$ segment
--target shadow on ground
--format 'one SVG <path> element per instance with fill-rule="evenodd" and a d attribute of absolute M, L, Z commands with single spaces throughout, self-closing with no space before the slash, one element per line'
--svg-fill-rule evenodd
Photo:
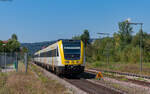
<path fill-rule="evenodd" d="M 91 73 L 86 72 L 79 74 L 75 75 L 74 73 L 74 75 L 72 74 L 60 75 L 58 76 L 62 78 L 73 79 L 94 79 L 96 75 Z M 48 69 L 40 65 L 37 66 L 39 66 L 54 74 L 55 74 L 55 73 Z"/>
<path fill-rule="evenodd" d="M 63 77 L 70 79 L 94 79 L 96 75 L 91 73 L 83 72 L 85 73 L 83 73 L 76 75 L 66 75 Z"/>

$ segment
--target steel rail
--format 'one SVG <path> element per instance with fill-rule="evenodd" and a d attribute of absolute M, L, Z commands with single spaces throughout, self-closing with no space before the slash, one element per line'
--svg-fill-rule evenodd
<path fill-rule="evenodd" d="M 138 77 L 148 79 L 150 79 L 150 76 L 142 75 L 132 73 L 120 72 L 116 71 L 104 70 L 93 68 L 91 69 L 86 69 L 86 71 L 95 72 L 106 72 L 114 74 L 124 75 L 129 76 Z"/>

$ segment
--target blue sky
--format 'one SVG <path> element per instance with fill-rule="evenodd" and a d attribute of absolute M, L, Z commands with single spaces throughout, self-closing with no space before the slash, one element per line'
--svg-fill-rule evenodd
<path fill-rule="evenodd" d="M 118 22 L 122 21 L 128 18 L 131 18 L 131 22 L 143 22 L 144 24 L 144 31 L 150 33 L 150 0 L 13 0 L 10 2 L 5 1 L 0 1 L 0 40 L 6 40 L 11 37 L 11 34 L 15 33 L 18 35 L 19 41 L 24 42 L 33 42 L 46 41 L 55 40 L 63 38 L 70 38 L 74 35 L 80 35 L 83 31 L 84 29 L 88 29 L 92 38 L 96 38 L 99 36 L 95 33 L 102 32 L 113 33 L 118 31 Z M 135 27 L 135 32 L 137 32 L 137 27 Z"/>

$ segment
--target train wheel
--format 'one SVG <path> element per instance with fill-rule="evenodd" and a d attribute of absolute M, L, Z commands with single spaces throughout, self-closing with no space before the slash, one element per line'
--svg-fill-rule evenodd
<path fill-rule="evenodd" d="M 62 75 L 56 67 L 56 75 L 62 78 L 63 78 L 63 73 Z"/>
<path fill-rule="evenodd" d="M 59 72 L 56 71 L 56 75 L 59 76 L 60 75 Z"/>
<path fill-rule="evenodd" d="M 55 75 L 57 72 L 55 67 L 54 70 Z"/>

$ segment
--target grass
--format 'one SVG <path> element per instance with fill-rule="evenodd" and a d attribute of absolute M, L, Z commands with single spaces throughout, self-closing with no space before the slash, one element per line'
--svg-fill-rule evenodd
<path fill-rule="evenodd" d="M 143 78 L 139 78 L 141 77 L 138 78 L 134 80 L 145 81 L 145 82 L 148 81 Z"/>
<path fill-rule="evenodd" d="M 66 90 L 67 90 L 64 86 L 60 84 L 56 81 L 52 80 L 51 79 L 46 77 L 43 75 L 42 76 L 42 72 L 38 71 L 39 70 L 35 68 L 37 67 L 33 67 L 37 70 L 38 74 L 38 77 L 36 77 L 31 68 L 30 70 L 29 68 L 28 73 L 25 73 L 25 70 L 24 65 L 25 64 L 21 63 L 20 62 L 18 72 L 14 72 L 0 73 L 0 94 L 67 94 Z"/>
<path fill-rule="evenodd" d="M 144 88 L 139 88 L 134 86 L 130 86 L 130 84 L 126 85 L 128 84 L 117 83 L 110 80 L 106 80 L 105 83 L 106 84 L 109 86 L 122 91 L 126 94 L 126 93 L 129 94 L 149 94 L 148 90 L 142 89 Z"/>
<path fill-rule="evenodd" d="M 117 76 L 114 74 L 106 72 L 104 72 L 103 75 L 110 78 L 114 78 L 120 81 L 126 81 L 127 83 L 128 79 L 126 77 L 121 75 L 122 76 L 119 75 Z"/>
<path fill-rule="evenodd" d="M 86 64 L 87 68 L 96 68 L 106 70 L 118 71 L 122 72 L 126 72 L 138 74 L 141 74 L 150 76 L 150 63 L 143 63 L 143 69 L 141 73 L 140 70 L 140 64 L 138 63 L 132 63 L 118 62 L 109 62 L 109 64 L 108 64 L 105 62 L 95 61 L 97 62 L 87 63 L 87 66 Z"/>

